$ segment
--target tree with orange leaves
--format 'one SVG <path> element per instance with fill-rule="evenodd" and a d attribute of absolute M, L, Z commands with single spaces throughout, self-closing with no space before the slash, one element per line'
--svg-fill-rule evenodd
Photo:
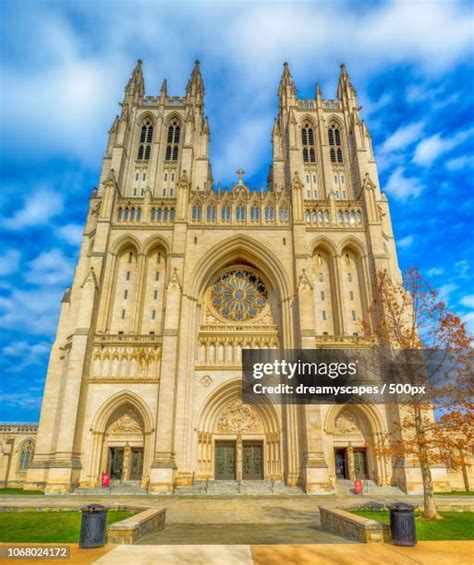
<path fill-rule="evenodd" d="M 472 338 L 460 318 L 449 311 L 437 293 L 414 267 L 405 274 L 403 285 L 392 281 L 386 272 L 378 273 L 368 318 L 364 322 L 365 331 L 375 337 L 375 348 L 382 352 L 389 350 L 422 350 L 426 358 L 426 351 L 434 362 L 428 362 L 424 368 L 426 392 L 422 397 L 415 396 L 399 407 L 399 421 L 397 426 L 376 449 L 377 454 L 394 458 L 405 458 L 418 464 L 421 471 L 424 496 L 424 510 L 422 516 L 426 519 L 440 519 L 435 502 L 431 467 L 443 464 L 459 470 L 465 463 L 465 454 L 471 455 L 474 447 L 473 360 Z M 411 366 L 402 364 L 402 370 L 409 371 Z M 410 380 L 408 373 L 405 382 Z"/>

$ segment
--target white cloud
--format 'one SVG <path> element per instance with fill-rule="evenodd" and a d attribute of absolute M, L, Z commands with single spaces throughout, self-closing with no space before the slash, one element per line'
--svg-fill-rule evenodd
<path fill-rule="evenodd" d="M 474 311 L 472 311 L 465 314 L 461 317 L 466 324 L 467 329 L 470 334 L 474 334 Z"/>
<path fill-rule="evenodd" d="M 14 230 L 19 230 L 28 227 L 44 225 L 48 223 L 51 219 L 63 211 L 63 200 L 62 195 L 53 191 L 46 189 L 40 189 L 27 197 L 22 208 L 8 218 L 3 218 L 3 224 L 7 229 Z"/>
<path fill-rule="evenodd" d="M 57 249 L 53 249 L 48 251 L 43 252 L 31 261 L 29 263 L 29 269 L 25 274 L 25 280 L 30 283 L 38 285 L 63 285 L 71 282 L 74 266 L 73 260 L 65 256 L 61 250 Z"/>
<path fill-rule="evenodd" d="M 457 285 L 453 283 L 448 283 L 438 288 L 438 295 L 440 300 L 447 302 L 449 302 L 450 297 L 452 293 L 458 289 Z"/>
<path fill-rule="evenodd" d="M 275 93 L 282 62 L 288 59 L 302 89 L 317 80 L 335 86 L 338 64 L 345 59 L 361 93 L 369 77 L 396 64 L 416 64 L 422 73 L 439 75 L 469 56 L 472 37 L 470 7 L 461 2 L 441 2 L 421 3 L 389 1 L 364 10 L 339 7 L 338 3 L 300 3 L 297 10 L 292 2 L 257 3 L 181 3 L 178 16 L 174 3 L 149 3 L 121 3 L 120 10 L 111 11 L 106 4 L 79 3 L 76 15 L 88 23 L 88 33 L 73 20 L 67 9 L 29 6 L 8 30 L 22 39 L 30 66 L 27 70 L 15 60 L 3 66 L 2 82 L 9 85 L 4 94 L 2 122 L 9 148 L 43 152 L 55 151 L 96 163 L 105 146 L 106 128 L 110 125 L 131 69 L 133 57 L 140 56 L 145 60 L 147 94 L 157 93 L 161 79 L 168 75 L 171 94 L 181 94 L 196 54 L 202 59 L 204 76 L 213 74 L 212 122 L 230 134 L 235 122 L 228 119 L 234 109 L 240 110 L 243 105 L 253 104 L 259 115 L 276 112 Z M 251 147 L 257 158 L 264 154 L 267 141 L 262 139 Z M 247 139 L 225 143 L 245 153 Z M 220 172 L 227 158 L 226 150 L 221 164 L 219 154 L 214 165 Z M 335 28 L 344 41 L 334 41 Z M 41 144 L 32 133 L 41 131 Z M 28 33 L 33 25 L 35 30 L 34 38 Z M 323 94 L 332 98 L 334 90 Z M 386 95 L 378 101 L 386 103 Z"/>
<path fill-rule="evenodd" d="M 44 357 L 50 353 L 51 345 L 47 342 L 29 343 L 25 341 L 13 341 L 3 348 L 4 357 L 7 363 L 3 370 L 14 373 L 21 372 L 24 368 L 37 365 L 42 365 L 44 362 Z"/>
<path fill-rule="evenodd" d="M 456 170 L 469 169 L 474 167 L 474 156 L 470 155 L 465 155 L 452 159 L 446 162 L 446 168 L 449 170 Z"/>
<path fill-rule="evenodd" d="M 399 200 L 405 201 L 410 197 L 417 197 L 422 192 L 423 188 L 419 181 L 415 178 L 405 176 L 403 167 L 397 167 L 390 176 L 384 190 Z"/>
<path fill-rule="evenodd" d="M 424 127 L 423 122 L 415 122 L 402 127 L 397 130 L 382 144 L 381 152 L 386 153 L 401 149 L 405 149 L 410 145 L 418 140 Z"/>
<path fill-rule="evenodd" d="M 460 300 L 460 302 L 463 306 L 474 309 L 474 294 L 470 294 L 472 295 L 467 295 L 463 296 Z"/>
<path fill-rule="evenodd" d="M 463 279 L 470 278 L 470 262 L 467 260 L 460 260 L 455 263 L 455 273 L 458 277 Z"/>
<path fill-rule="evenodd" d="M 35 344 L 31 344 L 25 341 L 13 341 L 3 348 L 3 352 L 5 356 L 10 357 L 23 357 L 26 353 L 30 353 L 34 356 L 47 354 L 52 346 L 48 342 L 40 342 Z"/>
<path fill-rule="evenodd" d="M 39 391 L 33 391 L 30 390 L 19 393 L 0 393 L 0 405 L 5 406 L 21 408 L 23 410 L 31 410 L 39 408 L 41 406 L 42 396 Z"/>
<path fill-rule="evenodd" d="M 83 226 L 78 224 L 68 224 L 59 228 L 58 232 L 61 238 L 65 240 L 68 243 L 72 245 L 77 245 L 81 243 L 83 232 Z"/>
<path fill-rule="evenodd" d="M 411 235 L 409 235 L 405 237 L 398 240 L 397 245 L 399 248 L 407 248 L 411 246 L 414 240 L 414 237 Z"/>
<path fill-rule="evenodd" d="M 435 267 L 433 268 L 431 268 L 426 271 L 427 276 L 431 277 L 438 276 L 442 275 L 444 273 L 444 269 L 443 268 Z"/>
<path fill-rule="evenodd" d="M 4 254 L 0 256 L 0 276 L 4 276 L 13 274 L 18 270 L 20 262 L 20 252 L 17 250 L 7 250 Z"/>
<path fill-rule="evenodd" d="M 416 164 L 426 166 L 430 165 L 441 155 L 449 151 L 461 143 L 472 134 L 473 130 L 465 130 L 459 132 L 451 138 L 443 138 L 439 132 L 423 140 L 417 145 L 413 159 Z"/>
<path fill-rule="evenodd" d="M 0 328 L 16 330 L 21 329 L 22 332 L 38 335 L 53 335 L 56 329 L 60 301 L 63 291 L 62 289 L 54 288 L 42 288 L 33 290 L 24 290 L 14 289 L 9 296 L 0 297 Z"/>

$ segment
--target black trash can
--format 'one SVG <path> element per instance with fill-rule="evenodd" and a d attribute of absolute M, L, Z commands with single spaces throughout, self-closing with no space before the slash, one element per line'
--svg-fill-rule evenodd
<path fill-rule="evenodd" d="M 405 546 L 412 546 L 416 545 L 416 536 L 415 517 L 414 513 L 415 509 L 414 505 L 403 503 L 396 503 L 390 506 L 389 505 L 390 515 L 390 526 L 392 541 L 394 545 Z"/>
<path fill-rule="evenodd" d="M 95 548 L 104 546 L 106 538 L 106 528 L 107 508 L 101 505 L 96 504 L 92 504 L 82 508 L 82 516 L 79 546 L 82 548 Z"/>

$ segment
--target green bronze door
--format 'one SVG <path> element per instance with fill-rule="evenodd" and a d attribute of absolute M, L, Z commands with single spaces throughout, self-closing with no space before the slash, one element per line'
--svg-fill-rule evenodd
<path fill-rule="evenodd" d="M 215 480 L 236 480 L 236 444 L 232 441 L 216 441 L 215 448 Z"/>
<path fill-rule="evenodd" d="M 264 478 L 263 461 L 263 442 L 243 442 L 242 472 L 242 480 L 261 480 Z"/>
<path fill-rule="evenodd" d="M 124 449 L 120 447 L 109 448 L 109 468 L 110 478 L 114 480 L 122 480 L 123 466 Z"/>
<path fill-rule="evenodd" d="M 366 449 L 361 448 L 359 449 L 354 449 L 354 461 L 355 479 L 368 479 L 367 466 L 367 460 Z"/>
<path fill-rule="evenodd" d="M 143 471 L 143 449 L 139 448 L 132 448 L 131 455 L 130 478 L 130 480 L 141 480 Z"/>

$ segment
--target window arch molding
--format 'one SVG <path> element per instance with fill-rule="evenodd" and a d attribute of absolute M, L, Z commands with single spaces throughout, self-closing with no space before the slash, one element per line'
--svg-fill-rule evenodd
<path fill-rule="evenodd" d="M 314 121 L 309 116 L 304 116 L 301 122 L 301 133 L 302 155 L 304 163 L 316 163 L 316 127 Z"/>
<path fill-rule="evenodd" d="M 142 161 L 149 161 L 151 156 L 151 150 L 154 136 L 155 124 L 154 116 L 148 112 L 140 116 L 138 127 L 138 141 L 137 160 Z"/>
<path fill-rule="evenodd" d="M 177 162 L 179 159 L 179 155 L 183 137 L 183 123 L 181 117 L 178 113 L 174 113 L 167 117 L 164 125 L 165 147 L 165 162 Z"/>
<path fill-rule="evenodd" d="M 19 445 L 17 450 L 18 454 L 18 459 L 17 466 L 19 471 L 25 471 L 29 468 L 31 463 L 33 459 L 36 446 L 35 442 L 33 438 L 30 437 L 23 440 Z"/>
<path fill-rule="evenodd" d="M 344 154 L 345 154 L 343 141 L 344 133 L 344 127 L 338 118 L 331 116 L 327 123 L 329 124 L 327 128 L 327 137 L 329 148 L 330 160 L 333 165 L 344 165 Z"/>

